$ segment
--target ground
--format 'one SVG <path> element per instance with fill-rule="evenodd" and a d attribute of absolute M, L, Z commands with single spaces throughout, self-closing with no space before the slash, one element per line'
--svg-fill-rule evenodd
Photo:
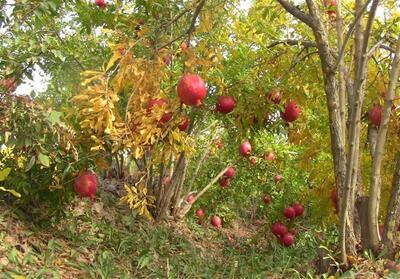
<path fill-rule="evenodd" d="M 269 234 L 267 225 L 260 221 L 250 224 L 243 222 L 235 222 L 219 230 L 213 228 L 206 222 L 201 226 L 191 219 L 181 222 L 155 224 L 136 215 L 124 205 L 118 205 L 118 199 L 109 194 L 95 200 L 77 199 L 65 211 L 65 216 L 60 219 L 49 222 L 32 222 L 25 213 L 0 202 L 0 270 L 1 278 L 317 278 L 315 256 L 311 251 L 313 246 L 312 239 L 300 239 L 295 247 L 286 249 L 276 242 Z M 377 274 L 384 275 L 388 278 L 397 278 L 395 273 L 383 272 L 382 262 L 375 261 L 375 266 L 364 260 L 358 262 L 358 268 L 348 273 L 350 278 L 382 278 Z"/>

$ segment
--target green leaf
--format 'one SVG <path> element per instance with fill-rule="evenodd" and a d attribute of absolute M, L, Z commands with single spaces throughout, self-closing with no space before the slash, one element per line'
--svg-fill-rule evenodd
<path fill-rule="evenodd" d="M 25 172 L 29 171 L 34 165 L 36 160 L 35 156 L 32 156 L 30 160 L 25 169 Z"/>
<path fill-rule="evenodd" d="M 8 176 L 11 171 L 11 168 L 5 168 L 4 170 L 0 171 L 0 181 L 4 181 Z"/>
<path fill-rule="evenodd" d="M 38 158 L 39 161 L 43 166 L 48 167 L 50 166 L 50 160 L 48 156 L 42 153 L 39 153 Z"/>
<path fill-rule="evenodd" d="M 49 115 L 47 117 L 48 121 L 52 123 L 52 125 L 58 124 L 58 123 L 62 121 L 60 119 L 62 115 L 62 112 L 57 111 L 53 110 L 54 111 L 51 111 Z"/>

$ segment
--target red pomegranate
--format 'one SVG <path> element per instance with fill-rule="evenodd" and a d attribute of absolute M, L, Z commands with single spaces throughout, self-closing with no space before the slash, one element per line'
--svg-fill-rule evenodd
<path fill-rule="evenodd" d="M 154 107 L 157 106 L 167 105 L 168 103 L 166 100 L 162 99 L 152 99 L 148 102 L 146 110 L 147 113 L 151 113 Z M 171 112 L 165 112 L 160 120 L 161 125 L 166 123 L 172 119 L 173 113 Z"/>
<path fill-rule="evenodd" d="M 333 9 L 337 6 L 337 4 L 336 0 L 323 0 L 323 2 L 324 6 L 330 9 L 334 8 Z"/>
<path fill-rule="evenodd" d="M 272 203 L 272 198 L 269 194 L 265 194 L 263 198 L 264 203 L 268 205 Z"/>
<path fill-rule="evenodd" d="M 379 234 L 381 238 L 384 236 L 385 229 L 384 224 L 380 224 L 379 227 Z"/>
<path fill-rule="evenodd" d="M 211 225 L 217 228 L 220 228 L 222 225 L 222 221 L 220 217 L 216 215 L 212 217 L 211 220 Z"/>
<path fill-rule="evenodd" d="M 186 200 L 188 203 L 192 203 L 193 202 L 195 197 L 191 194 L 192 195 L 187 196 Z"/>
<path fill-rule="evenodd" d="M 335 211 L 338 212 L 338 197 L 337 192 L 334 188 L 334 190 L 332 190 L 331 195 L 331 200 L 335 208 Z"/>
<path fill-rule="evenodd" d="M 301 110 L 300 108 L 295 101 L 290 101 L 286 106 L 285 110 L 281 115 L 283 120 L 284 120 L 287 122 L 292 122 L 298 119 L 299 115 L 300 117 Z"/>
<path fill-rule="evenodd" d="M 227 185 L 228 187 L 230 182 L 229 179 L 224 177 L 225 178 L 220 178 L 219 181 L 220 186 L 223 188 L 227 187 Z"/>
<path fill-rule="evenodd" d="M 180 131 L 186 131 L 189 125 L 189 120 L 188 118 L 184 118 L 180 125 L 178 127 Z"/>
<path fill-rule="evenodd" d="M 218 149 L 220 149 L 224 146 L 223 145 L 220 138 L 216 139 L 216 140 L 215 144 Z"/>
<path fill-rule="evenodd" d="M 201 209 L 197 209 L 195 214 L 197 214 L 195 215 L 199 218 L 203 218 L 205 215 L 204 211 Z"/>
<path fill-rule="evenodd" d="M 296 212 L 294 208 L 291 206 L 289 206 L 285 208 L 283 213 L 286 218 L 291 219 L 295 217 L 296 216 Z"/>
<path fill-rule="evenodd" d="M 274 235 L 278 237 L 281 237 L 287 233 L 288 231 L 287 227 L 283 224 L 279 222 L 277 222 L 272 225 L 271 230 Z"/>
<path fill-rule="evenodd" d="M 101 8 L 105 8 L 107 5 L 106 1 L 104 0 L 95 0 L 95 4 L 99 7 Z"/>
<path fill-rule="evenodd" d="M 396 262 L 390 260 L 384 265 L 384 269 L 390 270 L 394 268 L 395 268 L 396 264 Z"/>
<path fill-rule="evenodd" d="M 252 149 L 252 147 L 249 141 L 247 140 L 245 140 L 240 146 L 239 151 L 241 155 L 241 156 L 246 157 L 249 153 L 250 155 L 250 153 Z"/>
<path fill-rule="evenodd" d="M 231 96 L 219 96 L 217 101 L 216 108 L 217 111 L 222 113 L 226 114 L 232 111 L 236 107 L 236 103 L 234 98 Z"/>
<path fill-rule="evenodd" d="M 186 105 L 193 106 L 198 106 L 202 104 L 202 102 L 206 96 L 207 92 L 206 85 L 204 81 L 198 75 L 192 74 L 186 74 L 180 80 L 177 87 L 178 95 L 182 103 Z"/>
<path fill-rule="evenodd" d="M 278 174 L 274 176 L 274 180 L 277 184 L 279 182 L 283 179 L 283 176 L 279 174 Z"/>
<path fill-rule="evenodd" d="M 230 166 L 226 171 L 224 174 L 225 177 L 232 178 L 234 177 L 236 173 L 236 169 L 232 166 Z"/>
<path fill-rule="evenodd" d="M 250 163 L 253 167 L 254 166 L 257 164 L 257 160 L 256 157 L 251 157 L 250 159 Z"/>
<path fill-rule="evenodd" d="M 370 123 L 378 127 L 380 126 L 382 114 L 382 107 L 378 104 L 374 104 L 372 108 L 369 110 L 368 115 L 368 119 Z"/>
<path fill-rule="evenodd" d="M 180 46 L 180 47 L 182 51 L 186 51 L 188 48 L 188 46 L 186 42 L 182 42 Z"/>
<path fill-rule="evenodd" d="M 295 215 L 298 216 L 299 216 L 303 215 L 305 208 L 304 210 L 304 206 L 298 203 L 296 203 L 291 206 L 293 207 L 295 211 Z"/>
<path fill-rule="evenodd" d="M 264 159 L 268 161 L 274 161 L 276 158 L 276 154 L 272 151 L 269 152 L 264 155 Z"/>
<path fill-rule="evenodd" d="M 282 94 L 280 90 L 278 88 L 274 88 L 269 92 L 268 96 L 268 100 L 276 104 L 279 104 L 282 98 Z"/>
<path fill-rule="evenodd" d="M 292 245 L 293 245 L 294 241 L 294 235 L 288 232 L 289 233 L 284 234 L 282 238 L 282 241 L 281 241 L 284 246 L 288 247 Z"/>
<path fill-rule="evenodd" d="M 82 197 L 89 197 L 93 198 L 96 192 L 97 186 L 97 178 L 95 174 L 90 172 L 84 172 L 76 178 L 75 178 L 74 182 L 74 186 L 75 192 L 81 196 Z"/>

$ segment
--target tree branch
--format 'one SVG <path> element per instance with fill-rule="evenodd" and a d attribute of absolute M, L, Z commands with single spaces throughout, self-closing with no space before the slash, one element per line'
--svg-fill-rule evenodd
<path fill-rule="evenodd" d="M 305 13 L 299 9 L 291 3 L 285 0 L 277 0 L 285 10 L 304 23 L 310 27 L 313 27 L 313 24 L 312 19 L 310 15 Z"/>

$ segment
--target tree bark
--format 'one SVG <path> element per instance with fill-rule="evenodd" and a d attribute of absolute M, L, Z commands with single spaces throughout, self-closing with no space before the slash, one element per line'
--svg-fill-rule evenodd
<path fill-rule="evenodd" d="M 383 238 L 384 247 L 387 249 L 388 255 L 390 258 L 394 258 L 396 251 L 396 244 L 397 240 L 395 236 L 398 235 L 398 229 L 400 217 L 400 153 L 397 153 L 396 158 L 396 164 L 392 182 L 392 186 L 391 193 L 388 206 L 387 205 L 387 210 L 385 222 L 385 232 Z"/>
<path fill-rule="evenodd" d="M 379 207 L 381 195 L 381 169 L 386 139 L 392 106 L 399 75 L 400 59 L 400 37 L 398 37 L 395 55 L 391 66 L 390 77 L 389 75 L 390 83 L 385 98 L 385 102 L 382 113 L 382 117 L 380 127 L 379 127 L 376 145 L 374 152 L 370 186 L 369 215 L 369 228 L 371 247 L 374 252 L 377 253 L 379 249 L 379 238 L 378 221 Z"/>

